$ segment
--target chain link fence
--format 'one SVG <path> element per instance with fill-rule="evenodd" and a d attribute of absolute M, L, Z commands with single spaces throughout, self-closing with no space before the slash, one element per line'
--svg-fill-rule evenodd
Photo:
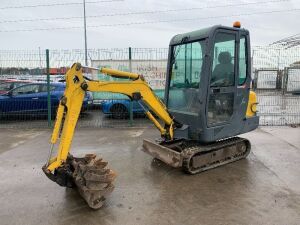
<path fill-rule="evenodd" d="M 295 125 L 300 124 L 300 51 L 300 47 L 288 48 L 286 49 L 267 46 L 265 47 L 254 47 L 252 54 L 252 58 L 253 84 L 253 88 L 258 95 L 258 99 L 259 103 L 258 107 L 260 118 L 260 125 Z"/>
<path fill-rule="evenodd" d="M 0 95 L 0 127 L 30 127 L 47 127 L 49 123 L 48 119 L 47 88 L 46 50 L 0 50 Z M 261 125 L 285 125 L 300 124 L 300 52 L 298 47 L 287 49 L 277 48 L 269 46 L 263 47 L 253 47 L 252 53 L 253 89 L 258 93 L 260 122 Z M 117 48 L 113 49 L 88 49 L 88 62 L 91 67 L 106 67 L 143 74 L 147 81 L 158 96 L 163 98 L 165 82 L 168 52 L 168 48 Z M 100 127 L 148 126 L 152 124 L 144 117 L 143 111 L 137 103 L 130 101 L 125 95 L 108 93 L 87 93 L 78 126 L 87 127 Z M 50 50 L 49 55 L 51 91 L 51 108 L 52 120 L 54 119 L 57 106 L 64 89 L 64 75 L 70 66 L 75 62 L 85 63 L 84 50 L 78 49 L 76 50 Z M 97 71 L 85 70 L 85 76 L 95 79 L 108 80 L 118 79 L 103 75 Z M 12 93 L 14 101 L 5 98 L 8 92 Z"/>

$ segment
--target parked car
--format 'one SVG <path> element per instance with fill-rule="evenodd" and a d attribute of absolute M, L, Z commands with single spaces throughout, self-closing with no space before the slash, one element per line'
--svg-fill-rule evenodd
<path fill-rule="evenodd" d="M 32 83 L 30 84 L 26 84 L 9 91 L 5 94 L 0 96 L 0 115 L 11 115 L 9 114 L 18 115 L 22 115 L 26 114 L 33 115 L 47 115 L 48 109 L 48 104 L 47 97 L 48 99 L 47 87 L 47 83 Z M 51 83 L 50 86 L 52 115 L 55 116 L 59 101 L 63 94 L 65 89 L 65 84 L 59 83 Z M 87 109 L 89 103 L 91 102 L 89 93 L 87 93 L 84 99 L 82 110 Z"/>
<path fill-rule="evenodd" d="M 122 99 L 118 100 L 106 100 L 102 101 L 101 105 L 103 113 L 111 116 L 116 119 L 123 119 L 128 117 L 129 116 L 130 108 L 130 100 Z M 140 114 L 144 114 L 144 111 L 137 101 L 132 101 L 132 106 L 133 114 L 138 115 L 136 114 L 142 115 Z"/>
<path fill-rule="evenodd" d="M 3 94 L 7 93 L 8 92 L 13 89 L 23 85 L 27 83 L 31 83 L 30 81 L 24 80 L 20 80 L 8 79 L 6 80 L 0 80 L 0 95 Z"/>

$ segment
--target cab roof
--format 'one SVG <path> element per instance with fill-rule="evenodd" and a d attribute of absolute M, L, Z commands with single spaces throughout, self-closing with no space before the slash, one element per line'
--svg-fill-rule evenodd
<path fill-rule="evenodd" d="M 178 34 L 173 37 L 170 42 L 170 45 L 175 45 L 183 43 L 206 38 L 213 35 L 214 33 L 217 29 L 232 30 L 243 30 L 249 32 L 245 29 L 243 28 L 239 28 L 224 26 L 220 25 L 217 25 L 213 26 L 189 32 L 188 33 Z"/>

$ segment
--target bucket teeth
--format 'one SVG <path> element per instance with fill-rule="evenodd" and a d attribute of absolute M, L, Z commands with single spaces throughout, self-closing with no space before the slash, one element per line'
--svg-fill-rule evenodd
<path fill-rule="evenodd" d="M 98 209 L 103 206 L 106 196 L 110 194 L 114 190 L 114 186 L 112 183 L 116 177 L 116 173 L 107 167 L 108 163 L 101 158 L 97 158 L 95 154 L 88 154 L 81 158 L 76 158 L 70 155 L 69 160 L 70 164 L 74 167 L 73 178 L 77 188 L 82 197 L 84 198 L 90 207 L 94 209 Z"/>
<path fill-rule="evenodd" d="M 86 181 L 86 187 L 91 190 L 105 190 L 105 187 L 106 189 L 109 185 L 109 183 L 99 183 L 91 181 Z"/>
<path fill-rule="evenodd" d="M 96 162 L 95 160 L 94 166 L 95 166 L 100 169 L 101 168 L 105 168 L 108 164 L 108 162 L 97 160 Z"/>
<path fill-rule="evenodd" d="M 89 172 L 94 174 L 103 175 L 109 173 L 109 170 L 111 169 L 100 169 L 92 167 L 88 168 L 88 170 Z"/>
<path fill-rule="evenodd" d="M 92 171 L 87 171 L 84 175 L 85 180 L 88 181 L 86 180 L 97 182 L 110 183 L 114 180 L 115 176 L 115 173 L 111 170 L 107 169 L 109 170 L 106 170 L 106 173 L 101 174 L 97 174 Z"/>

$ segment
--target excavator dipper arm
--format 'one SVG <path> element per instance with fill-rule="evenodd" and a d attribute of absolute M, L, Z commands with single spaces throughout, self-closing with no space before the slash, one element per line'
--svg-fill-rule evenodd
<path fill-rule="evenodd" d="M 115 77 L 128 79 L 121 81 L 96 81 L 87 79 L 83 76 L 82 67 L 79 63 L 75 63 L 66 74 L 66 88 L 63 97 L 61 98 L 51 139 L 51 148 L 47 162 L 43 167 L 44 173 L 52 180 L 63 186 L 72 187 L 76 186 L 91 208 L 99 208 L 103 205 L 104 197 L 113 190 L 112 182 L 116 175 L 112 170 L 106 168 L 107 163 L 100 159 L 96 159 L 95 155 L 89 154 L 82 158 L 76 158 L 69 154 L 75 129 L 79 116 L 86 91 L 97 92 L 107 92 L 120 93 L 140 102 L 146 110 L 147 117 L 151 120 L 161 133 L 162 137 L 166 140 L 172 140 L 173 136 L 174 122 L 163 103 L 153 92 L 142 76 L 137 74 L 105 68 L 98 69 L 102 73 Z M 57 154 L 52 158 L 52 152 L 59 139 Z M 153 112 L 164 122 L 164 126 L 153 116 L 149 109 Z"/>

